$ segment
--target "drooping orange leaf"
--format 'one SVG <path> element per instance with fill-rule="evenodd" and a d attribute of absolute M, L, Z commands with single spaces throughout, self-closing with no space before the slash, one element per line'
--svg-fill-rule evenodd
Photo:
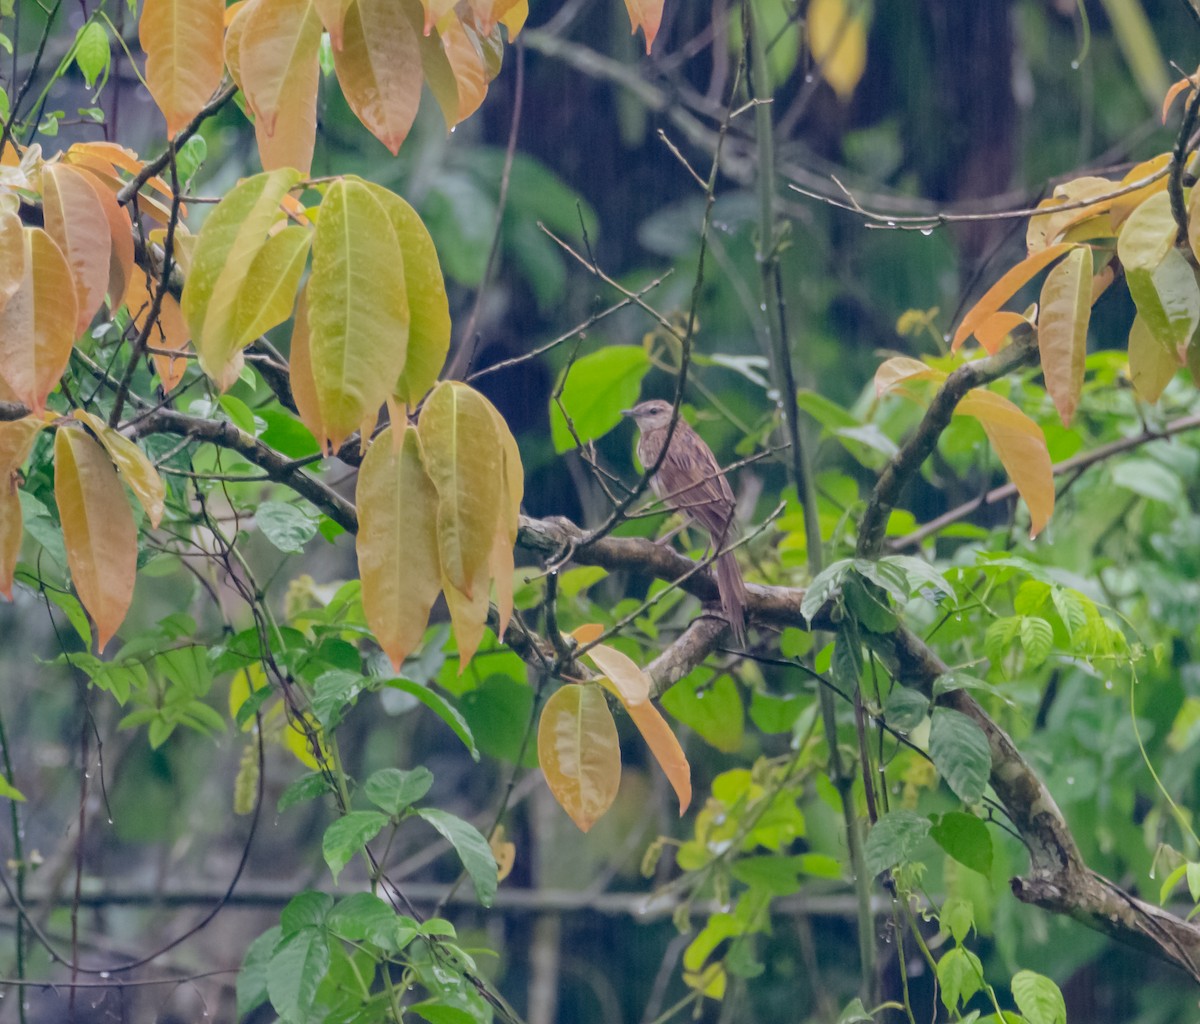
<path fill-rule="evenodd" d="M 354 0 L 313 0 L 314 6 L 326 31 L 329 33 L 332 47 L 335 52 L 339 51 L 343 45 L 343 31 L 344 23 L 347 12 Z"/>
<path fill-rule="evenodd" d="M 625 0 L 625 2 L 631 25 L 631 30 L 634 34 L 640 26 L 644 30 L 646 44 L 646 53 L 649 54 L 660 27 L 664 4 L 664 0 Z"/>
<path fill-rule="evenodd" d="M 604 634 L 605 630 L 601 624 L 589 623 L 578 627 L 569 634 L 576 643 L 582 646 L 593 642 L 598 639 Z"/>
<path fill-rule="evenodd" d="M 137 535 L 132 512 L 108 453 L 82 429 L 59 427 L 55 441 L 55 491 L 71 576 L 79 598 L 97 626 L 98 649 L 102 651 L 125 617 L 133 596 L 137 554 Z"/>
<path fill-rule="evenodd" d="M 1193 255 L 1200 259 L 1197 255 L 1200 251 L 1200 189 L 1193 187 L 1189 195 L 1187 211 L 1188 229 L 1188 242 Z"/>
<path fill-rule="evenodd" d="M 180 303 L 204 371 L 225 391 L 236 380 L 241 365 L 235 329 L 240 294 L 257 256 L 266 244 L 269 230 L 284 217 L 279 203 L 300 176 L 295 170 L 281 170 L 253 176 L 234 187 L 208 216 L 196 242 Z"/>
<path fill-rule="evenodd" d="M 152 527 L 158 526 L 164 512 L 165 486 L 159 474 L 144 452 L 132 441 L 109 426 L 97 416 L 81 409 L 75 409 L 74 417 L 87 425 L 100 442 L 119 471 L 121 479 L 128 485 L 145 511 Z"/>
<path fill-rule="evenodd" d="M 40 412 L 67 365 L 75 336 L 76 316 L 75 286 L 66 258 L 51 237 L 42 228 L 24 228 L 24 274 L 19 288 L 0 313 L 0 374 L 16 396 L 32 410 Z"/>
<path fill-rule="evenodd" d="M 419 646 L 433 605 L 441 588 L 436 535 L 437 493 L 423 465 L 420 440 L 415 427 L 402 428 L 402 439 L 398 451 L 393 441 L 397 427 L 389 426 L 373 440 L 361 465 L 356 490 L 359 525 L 356 544 L 365 618 L 398 673 L 405 658 Z"/>
<path fill-rule="evenodd" d="M 31 415 L 12 421 L 0 421 L 0 476 L 18 472 L 28 457 L 38 433 L 45 426 L 45 418 Z"/>
<path fill-rule="evenodd" d="M 258 0 L 238 20 L 241 24 L 237 59 L 245 96 L 255 115 L 255 131 L 261 160 L 265 171 L 291 166 L 307 176 L 310 170 L 316 130 L 316 103 L 319 79 L 319 52 L 322 24 L 310 0 Z"/>
<path fill-rule="evenodd" d="M 420 102 L 423 76 L 417 35 L 407 13 L 393 0 L 357 0 L 346 12 L 342 48 L 334 50 L 334 64 L 346 101 L 362 123 L 395 155 L 411 128 Z"/>
<path fill-rule="evenodd" d="M 845 0 L 812 0 L 808 8 L 807 23 L 809 44 L 813 60 L 818 65 L 822 77 L 833 89 L 842 101 L 850 100 L 865 70 L 867 53 L 867 28 L 863 10 L 865 5 L 848 5 Z"/>
<path fill-rule="evenodd" d="M 874 380 L 876 395 L 881 397 L 898 384 L 921 380 L 934 380 L 940 382 L 947 376 L 943 371 L 937 370 L 913 358 L 899 356 L 890 358 L 877 369 Z"/>
<path fill-rule="evenodd" d="M 1031 518 L 1031 538 L 1036 536 L 1048 521 L 1053 511 L 1055 499 L 1052 466 L 1043 430 L 1013 403 L 999 394 L 982 389 L 968 391 L 958 405 L 954 413 L 973 416 L 979 421 L 1000 461 L 1029 509 Z"/>
<path fill-rule="evenodd" d="M 13 580 L 23 537 L 23 521 L 17 483 L 16 473 L 0 474 L 0 593 L 9 601 L 13 600 Z"/>
<path fill-rule="evenodd" d="M 503 882 L 510 874 L 515 862 L 516 848 L 514 843 L 506 839 L 506 831 L 502 823 L 494 830 L 488 842 L 497 864 L 497 882 Z"/>
<path fill-rule="evenodd" d="M 68 162 L 85 167 L 97 174 L 114 180 L 121 184 L 125 183 L 117 173 L 118 169 L 133 177 L 141 173 L 145 164 L 134 151 L 112 142 L 97 141 L 73 144 L 64 156 Z M 169 204 L 172 198 L 171 186 L 159 176 L 155 175 L 146 180 L 146 187 L 157 191 L 162 200 Z M 180 211 L 186 217 L 186 206 Z"/>
<path fill-rule="evenodd" d="M 94 194 L 108 224 L 109 250 L 109 276 L 106 284 L 109 308 L 114 311 L 123 303 L 129 285 L 136 275 L 132 223 L 128 211 L 118 203 L 114 193 L 100 177 L 88 170 L 81 170 L 81 175 Z"/>
<path fill-rule="evenodd" d="M 199 113 L 219 86 L 223 71 L 222 50 L 225 5 L 224 0 L 145 0 L 139 24 L 139 41 L 147 56 L 146 79 L 151 94 L 166 117 L 168 134 L 174 135 Z"/>
<path fill-rule="evenodd" d="M 510 43 L 515 40 L 526 22 L 529 13 L 528 0 L 517 0 L 505 13 L 500 16 L 500 22 L 507 29 Z"/>
<path fill-rule="evenodd" d="M 1114 199 L 1109 214 L 1113 229 L 1118 231 L 1130 214 L 1147 199 L 1156 193 L 1165 191 L 1168 177 L 1166 172 L 1172 160 L 1172 154 L 1167 151 L 1136 165 L 1125 175 L 1117 185 L 1117 189 L 1125 188 L 1148 179 L 1148 183 Z"/>
<path fill-rule="evenodd" d="M 675 791 L 679 802 L 681 816 L 690 804 L 692 792 L 689 763 L 676 737 L 650 699 L 652 684 L 648 675 L 634 662 L 620 651 L 603 644 L 597 644 L 586 654 L 605 678 L 600 681 L 616 695 L 628 712 Z"/>
<path fill-rule="evenodd" d="M 457 15 L 452 11 L 437 23 L 443 47 L 457 86 L 458 108 L 454 124 L 463 121 L 478 109 L 487 93 L 488 83 L 487 71 L 482 51 L 476 36 L 462 24 Z"/>
<path fill-rule="evenodd" d="M 998 352 L 1012 331 L 1023 325 L 1028 325 L 1029 321 L 1025 315 L 1003 310 L 993 314 L 977 326 L 974 333 L 981 346 L 988 354 L 993 355 Z"/>
<path fill-rule="evenodd" d="M 426 457 L 426 467 L 436 486 L 439 498 L 437 522 L 442 571 L 450 583 L 467 598 L 477 597 L 477 581 L 482 569 L 485 575 L 499 520 L 505 515 L 500 505 L 503 493 L 503 451 L 489 404 L 470 387 L 459 382 L 443 382 L 434 389 L 423 406 L 418 426 Z"/>
<path fill-rule="evenodd" d="M 231 77 L 238 88 L 242 89 L 241 56 L 241 47 L 244 30 L 249 21 L 249 11 L 262 0 L 239 0 L 239 3 L 228 8 L 226 14 L 226 28 L 224 40 L 224 61 Z"/>
<path fill-rule="evenodd" d="M 1167 385 L 1184 362 L 1177 353 L 1159 343 L 1140 316 L 1135 316 L 1129 337 L 1128 350 L 1129 374 L 1132 385 L 1138 397 L 1149 403 L 1156 402 Z"/>
<path fill-rule="evenodd" d="M 1070 424 L 1082 390 L 1091 304 L 1093 260 L 1091 250 L 1083 245 L 1072 252 L 1048 274 L 1041 291 L 1041 311 L 1038 323 L 1038 341 L 1045 384 L 1065 427 Z"/>
<path fill-rule="evenodd" d="M 424 13 L 423 35 L 429 36 L 436 26 L 440 32 L 442 20 L 455 8 L 455 0 L 420 0 Z"/>
<path fill-rule="evenodd" d="M 66 257 L 74 280 L 77 305 L 75 337 L 82 335 L 103 302 L 109 285 L 112 238 L 109 222 L 95 188 L 88 182 L 88 173 L 63 163 L 47 163 L 43 169 L 43 208 L 45 228 Z"/>
<path fill-rule="evenodd" d="M 299 417 L 316 439 L 326 436 L 320 418 L 320 409 L 313 377 L 311 362 L 308 325 L 307 284 L 300 290 L 294 316 L 289 359 L 290 380 L 293 397 Z"/>
<path fill-rule="evenodd" d="M 152 352 L 152 359 L 165 391 L 170 392 L 183 380 L 187 366 L 187 359 L 183 357 L 187 351 L 190 334 L 177 300 L 168 292 L 163 295 L 158 318 L 149 335 L 149 346 L 155 349 L 168 350 L 180 353 L 178 357 L 157 352 Z M 126 302 L 136 329 L 141 330 L 152 307 L 152 297 L 147 288 L 145 275 L 136 273 L 130 281 L 126 294 Z"/>
<path fill-rule="evenodd" d="M 385 210 L 363 182 L 343 178 L 330 185 L 321 204 L 313 244 L 312 272 L 308 284 L 309 353 L 324 435 L 317 439 L 324 445 L 336 448 L 369 417 L 376 415 L 403 369 L 408 344 L 409 316 L 401 248 Z"/>
<path fill-rule="evenodd" d="M 552 794 L 582 832 L 587 832 L 612 804 L 619 788 L 621 765 L 617 731 L 601 688 L 593 684 L 570 684 L 562 687 L 549 698 L 542 712 L 539 724 L 537 746 L 540 765 Z"/>
<path fill-rule="evenodd" d="M 485 35 L 490 34 L 493 30 L 517 4 L 517 0 L 469 0 L 469 6 L 476 25 L 481 33 Z"/>
<path fill-rule="evenodd" d="M 978 301 L 966 314 L 955 333 L 951 349 L 955 352 L 974 331 L 976 327 L 997 311 L 1040 271 L 1072 248 L 1070 243 L 1058 243 L 1032 254 L 1005 273 Z"/>
<path fill-rule="evenodd" d="M 1165 125 L 1169 111 L 1176 98 L 1186 89 L 1190 87 L 1195 87 L 1194 75 L 1190 77 L 1186 76 L 1174 83 L 1167 91 L 1164 97 L 1161 114 L 1162 123 Z M 1200 74 L 1199 68 L 1197 74 Z"/>
<path fill-rule="evenodd" d="M 424 80 L 437 103 L 448 132 L 459 122 L 459 95 L 458 84 L 439 32 L 435 31 L 427 33 L 419 20 L 415 20 L 415 15 L 420 14 L 420 7 L 414 12 L 408 2 L 404 7 L 409 13 L 417 34 Z"/>
<path fill-rule="evenodd" d="M 491 569 L 490 561 L 480 569 L 472 584 L 472 593 L 470 597 L 454 585 L 443 573 L 441 583 L 450 616 L 459 658 L 459 676 L 463 673 L 482 641 L 489 609 L 487 585 Z"/>
<path fill-rule="evenodd" d="M 0 312 L 20 287 L 25 275 L 25 238 L 20 217 L 15 211 L 3 208 L 0 212 Z"/>
<path fill-rule="evenodd" d="M 1101 177 L 1085 176 L 1060 184 L 1055 188 L 1053 197 L 1039 202 L 1038 207 L 1047 212 L 1031 217 L 1027 228 L 1026 241 L 1029 255 L 1044 249 L 1049 245 L 1063 240 L 1062 235 L 1072 226 L 1099 216 L 1110 210 L 1114 201 L 1111 197 L 1076 209 L 1058 210 L 1061 206 L 1073 206 L 1078 202 L 1112 194 L 1119 189 L 1118 183 Z"/>

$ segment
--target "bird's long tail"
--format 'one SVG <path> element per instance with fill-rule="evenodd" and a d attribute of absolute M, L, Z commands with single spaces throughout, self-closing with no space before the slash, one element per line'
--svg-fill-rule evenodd
<path fill-rule="evenodd" d="M 723 613 L 730 623 L 733 639 L 740 647 L 746 644 L 745 616 L 745 608 L 747 601 L 747 594 L 744 581 L 733 551 L 726 551 L 716 559 L 716 575 Z"/>

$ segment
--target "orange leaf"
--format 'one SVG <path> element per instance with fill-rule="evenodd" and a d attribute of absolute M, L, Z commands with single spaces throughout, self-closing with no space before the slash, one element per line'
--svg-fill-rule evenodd
<path fill-rule="evenodd" d="M 76 321 L 75 287 L 67 260 L 51 237 L 41 228 L 24 228 L 24 275 L 20 286 L 0 314 L 0 374 L 19 400 L 35 411 L 41 411 L 48 395 L 54 388 L 66 367 L 74 341 Z"/>
<path fill-rule="evenodd" d="M 954 413 L 973 416 L 978 419 L 1008 475 L 1029 508 L 1031 519 L 1031 539 L 1040 532 L 1052 514 L 1055 500 L 1052 466 L 1044 435 L 1040 427 L 1009 400 L 993 392 L 981 389 L 975 389 L 965 394 Z"/>
<path fill-rule="evenodd" d="M 1091 303 L 1093 263 L 1091 249 L 1081 246 L 1072 252 L 1048 274 L 1041 292 L 1041 312 L 1038 323 L 1038 342 L 1046 388 L 1054 402 L 1064 426 L 1069 426 L 1079 400 L 1082 389 Z"/>
<path fill-rule="evenodd" d="M 25 240 L 21 221 L 17 213 L 8 209 L 1 209 L 0 214 L 0 312 L 4 309 L 8 302 L 19 289 L 24 278 Z"/>
<path fill-rule="evenodd" d="M 1032 254 L 1012 268 L 982 296 L 962 320 L 953 338 L 952 350 L 956 351 L 975 329 L 1013 297 L 1024 285 L 1049 264 L 1072 248 L 1070 243 L 1059 243 Z"/>
<path fill-rule="evenodd" d="M 173 135 L 185 126 L 205 105 L 219 86 L 223 71 L 222 50 L 225 4 L 224 0 L 145 0 L 139 26 L 139 41 L 147 55 L 146 78 L 151 94 L 166 117 L 168 134 Z"/>
<path fill-rule="evenodd" d="M 107 284 L 108 306 L 114 312 L 123 302 L 130 283 L 139 272 L 135 270 L 135 258 L 132 223 L 129 214 L 117 201 L 114 192 L 92 171 L 83 171 L 82 176 L 95 195 L 108 224 L 109 242 L 109 274 Z"/>
<path fill-rule="evenodd" d="M 569 634 L 580 646 L 586 645 L 598 639 L 602 636 L 605 630 L 603 626 L 599 624 L 586 624 L 578 627 Z"/>
<path fill-rule="evenodd" d="M 482 641 L 489 607 L 487 585 L 491 569 L 490 563 L 486 563 L 479 571 L 472 584 L 471 591 L 474 596 L 469 596 L 454 585 L 443 573 L 441 583 L 450 616 L 459 657 L 459 676 L 463 673 Z"/>
<path fill-rule="evenodd" d="M 185 374 L 188 360 L 183 357 L 187 351 L 190 334 L 177 300 L 169 292 L 163 295 L 158 319 L 149 335 L 149 343 L 153 348 L 173 350 L 180 353 L 179 357 L 152 352 L 152 359 L 165 391 L 169 392 L 179 385 Z M 152 296 L 147 289 L 145 275 L 135 274 L 131 280 L 126 295 L 126 303 L 136 329 L 141 330 L 152 305 Z"/>
<path fill-rule="evenodd" d="M 562 687 L 549 698 L 542 712 L 539 724 L 537 746 L 540 765 L 552 794 L 581 831 L 587 832 L 612 804 L 619 788 L 621 766 L 617 731 L 601 687 L 591 684 L 570 684 Z"/>
<path fill-rule="evenodd" d="M 1062 235 L 1072 226 L 1084 221 L 1095 218 L 1111 209 L 1114 199 L 1102 199 L 1085 207 L 1062 211 L 1055 211 L 1058 207 L 1109 194 L 1119 189 L 1118 183 L 1101 177 L 1086 176 L 1063 183 L 1055 188 L 1053 197 L 1039 203 L 1038 208 L 1047 212 L 1030 217 L 1026 236 L 1027 250 L 1030 255 L 1060 240 Z"/>
<path fill-rule="evenodd" d="M 0 593 L 9 601 L 13 600 L 13 579 L 23 537 L 23 522 L 16 474 L 0 475 Z"/>
<path fill-rule="evenodd" d="M 411 128 L 419 106 L 423 77 L 417 35 L 409 18 L 395 0 L 358 0 L 346 14 L 342 49 L 334 51 L 334 64 L 346 101 L 362 123 L 395 155 Z"/>
<path fill-rule="evenodd" d="M 131 489 L 146 513 L 152 527 L 158 527 L 164 511 L 165 487 L 161 478 L 149 459 L 135 443 L 106 424 L 100 417 L 80 409 L 75 409 L 73 415 L 79 421 L 85 423 L 102 445 L 117 468 L 121 478 Z"/>
<path fill-rule="evenodd" d="M 289 361 L 292 393 L 300 419 L 308 428 L 315 438 L 320 439 L 326 435 L 320 416 L 320 407 L 312 371 L 309 340 L 307 297 L 307 283 L 299 293 L 293 324 Z"/>
<path fill-rule="evenodd" d="M 907 357 L 892 357 L 887 360 L 877 369 L 874 380 L 876 396 L 882 396 L 898 384 L 921 380 L 934 380 L 940 383 L 947 376 L 944 372 L 930 367 L 918 360 Z"/>
<path fill-rule="evenodd" d="M 515 41 L 526 21 L 529 13 L 528 0 L 517 0 L 500 18 L 500 23 L 504 25 L 508 32 L 509 42 Z"/>
<path fill-rule="evenodd" d="M 345 18 L 353 0 L 313 0 L 313 4 L 325 29 L 329 33 L 332 46 L 335 52 L 341 49 L 343 45 L 343 30 Z"/>
<path fill-rule="evenodd" d="M 514 843 L 507 840 L 504 826 L 502 824 L 497 826 L 489 840 L 489 845 L 497 864 L 498 874 L 497 881 L 502 882 L 510 875 L 515 862 L 516 847 Z"/>
<path fill-rule="evenodd" d="M 480 106 L 487 92 L 488 82 L 482 51 L 476 37 L 465 27 L 452 11 L 438 24 L 441 40 L 457 86 L 458 108 L 455 123 L 465 120 Z"/>
<path fill-rule="evenodd" d="M 1136 165 L 1123 177 L 1114 190 L 1130 186 L 1147 178 L 1154 178 L 1149 183 L 1115 199 L 1110 209 L 1110 218 L 1114 230 L 1118 230 L 1129 215 L 1147 199 L 1155 193 L 1165 191 L 1168 177 L 1165 172 L 1172 160 L 1172 154 L 1168 151 Z"/>
<path fill-rule="evenodd" d="M 310 170 L 316 130 L 316 102 L 319 78 L 318 57 L 322 26 L 310 0 L 257 0 L 237 22 L 242 24 L 237 58 L 247 101 L 255 114 L 255 132 L 264 171 L 291 166 L 307 176 Z"/>
<path fill-rule="evenodd" d="M 67 258 L 74 281 L 77 301 L 76 338 L 84 333 L 103 301 L 109 284 L 112 237 L 109 221 L 98 195 L 98 189 L 93 187 L 86 172 L 62 163 L 47 163 L 43 169 L 43 211 L 46 230 Z"/>
<path fill-rule="evenodd" d="M 1128 350 L 1129 374 L 1132 385 L 1139 398 L 1150 403 L 1155 403 L 1184 361 L 1156 339 L 1140 316 L 1135 316 L 1129 337 Z"/>
<path fill-rule="evenodd" d="M 646 53 L 649 54 L 660 27 L 664 4 L 664 0 L 625 0 L 626 7 L 630 18 L 632 32 L 636 33 L 640 26 L 644 31 L 646 43 Z"/>
<path fill-rule="evenodd" d="M 1194 83 L 1190 77 L 1184 77 L 1173 84 L 1167 91 L 1165 95 L 1162 107 L 1161 118 L 1163 124 L 1165 125 L 1170 108 L 1177 97 L 1186 89 L 1190 86 L 1194 86 Z"/>
<path fill-rule="evenodd" d="M 436 531 L 437 493 L 424 468 L 420 441 L 415 427 L 387 427 L 370 445 L 359 472 L 356 494 L 359 522 L 356 544 L 365 619 L 398 673 L 405 658 L 419 646 L 440 586 Z M 393 442 L 397 430 L 403 431 L 398 451 Z"/>
<path fill-rule="evenodd" d="M 97 626 L 98 649 L 102 651 L 125 617 L 133 596 L 137 554 L 137 534 L 130 506 L 109 455 L 83 430 L 60 426 L 55 441 L 55 490 L 71 576 L 78 596 Z"/>
<path fill-rule="evenodd" d="M 1022 325 L 1028 325 L 1029 321 L 1024 315 L 1009 311 L 1000 311 L 991 315 L 975 329 L 975 335 L 980 344 L 990 356 L 998 352 L 1011 332 Z"/>
<path fill-rule="evenodd" d="M 680 804 L 680 815 L 685 812 L 691 800 L 690 766 L 676 737 L 650 700 L 651 682 L 649 676 L 626 655 L 606 645 L 598 644 L 586 654 L 604 676 L 601 682 L 616 695 L 628 712 L 675 791 Z"/>

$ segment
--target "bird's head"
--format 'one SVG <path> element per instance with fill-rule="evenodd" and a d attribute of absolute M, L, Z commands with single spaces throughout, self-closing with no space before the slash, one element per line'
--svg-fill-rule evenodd
<path fill-rule="evenodd" d="M 622 410 L 623 415 L 631 417 L 635 421 L 642 432 L 659 429 L 665 429 L 669 426 L 672 416 L 672 404 L 659 398 L 642 402 L 630 409 Z"/>

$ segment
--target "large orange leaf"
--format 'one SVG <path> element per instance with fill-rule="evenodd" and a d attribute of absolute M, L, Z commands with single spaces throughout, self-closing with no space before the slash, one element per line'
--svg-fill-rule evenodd
<path fill-rule="evenodd" d="M 102 651 L 125 617 L 133 596 L 137 554 L 137 535 L 132 512 L 108 453 L 82 429 L 59 427 L 55 441 L 55 494 L 61 520 L 69 568 L 78 596 L 97 626 L 98 649 Z"/>
<path fill-rule="evenodd" d="M 540 718 L 537 745 L 540 765 L 552 794 L 578 827 L 585 832 L 609 809 L 619 789 L 621 767 L 619 745 L 614 721 L 601 688 L 593 684 L 570 684 L 560 688 L 547 701 Z"/>
<path fill-rule="evenodd" d="M 644 30 L 647 54 L 651 53 L 651 48 L 659 30 L 661 23 L 664 0 L 625 0 L 631 24 L 632 31 L 636 33 L 639 26 Z"/>
<path fill-rule="evenodd" d="M 952 344 L 952 350 L 956 351 L 967 338 L 974 332 L 976 327 L 997 311 L 1007 302 L 1028 282 L 1050 263 L 1074 247 L 1069 243 L 1060 243 L 1048 247 L 1032 254 L 1005 273 L 978 301 L 966 314 L 955 333 Z"/>
<path fill-rule="evenodd" d="M 503 466 L 501 496 L 501 514 L 498 520 L 489 562 L 491 575 L 495 583 L 498 614 L 498 635 L 503 637 L 512 613 L 515 565 L 513 550 L 519 533 L 520 509 L 524 491 L 523 467 L 518 446 L 501 414 L 488 402 L 503 455 Z"/>
<path fill-rule="evenodd" d="M 1082 390 L 1091 304 L 1093 263 L 1091 250 L 1084 246 L 1074 250 L 1048 274 L 1041 292 L 1041 311 L 1038 323 L 1038 340 L 1042 367 L 1047 390 L 1054 402 L 1064 426 L 1070 424 Z"/>
<path fill-rule="evenodd" d="M 420 645 L 432 606 L 441 588 L 436 535 L 437 493 L 424 468 L 419 437 L 414 427 L 404 428 L 400 446 L 394 445 L 394 427 L 390 426 L 377 436 L 367 451 L 358 476 L 356 496 L 359 519 L 356 546 L 365 619 L 398 673 L 405 658 Z"/>
<path fill-rule="evenodd" d="M 1029 324 L 1029 319 L 1024 315 L 1004 310 L 992 314 L 977 326 L 974 333 L 981 346 L 990 354 L 998 352 L 1012 332 L 1019 327 Z"/>
<path fill-rule="evenodd" d="M 1053 511 L 1055 499 L 1052 466 L 1043 430 L 1012 402 L 998 394 L 982 389 L 975 389 L 965 394 L 954 413 L 973 416 L 978 419 L 1003 466 L 1029 508 L 1031 519 L 1031 537 L 1036 536 L 1048 521 Z"/>
<path fill-rule="evenodd" d="M 132 222 L 126 209 L 117 202 L 115 194 L 102 179 L 90 170 L 82 170 L 81 175 L 93 192 L 108 223 L 109 247 L 109 275 L 107 283 L 108 306 L 114 312 L 123 302 L 129 285 L 140 272 L 135 269 L 135 257 Z"/>
<path fill-rule="evenodd" d="M 109 426 L 100 417 L 80 409 L 75 409 L 74 417 L 87 425 L 100 442 L 119 471 L 121 479 L 128 485 L 145 511 L 152 527 L 157 527 L 164 512 L 165 486 L 159 474 L 144 452 L 132 441 Z"/>
<path fill-rule="evenodd" d="M 293 397 L 299 417 L 316 439 L 325 437 L 320 417 L 320 408 L 312 372 L 308 324 L 307 284 L 300 290 L 294 316 L 289 359 L 290 381 Z"/>
<path fill-rule="evenodd" d="M 676 737 L 650 699 L 651 679 L 635 662 L 619 651 L 601 643 L 588 650 L 587 655 L 604 676 L 601 682 L 616 695 L 630 715 L 677 794 L 681 816 L 690 804 L 692 792 L 689 763 Z"/>
<path fill-rule="evenodd" d="M 313 0 L 314 6 L 326 31 L 329 33 L 332 46 L 335 52 L 341 49 L 343 45 L 343 33 L 344 23 L 347 12 L 354 0 Z"/>
<path fill-rule="evenodd" d="M 158 318 L 149 335 L 149 345 L 155 349 L 179 352 L 178 357 L 158 351 L 152 353 L 152 359 L 165 391 L 170 392 L 183 380 L 187 366 L 186 354 L 190 335 L 177 300 L 168 292 L 162 296 Z M 136 329 L 141 330 L 152 306 L 152 297 L 148 289 L 145 274 L 135 274 L 130 281 L 126 293 L 126 302 Z"/>
<path fill-rule="evenodd" d="M 0 312 L 19 289 L 24 278 L 25 238 L 20 218 L 15 209 L 2 208 L 0 212 Z"/>
<path fill-rule="evenodd" d="M 139 41 L 147 56 L 146 79 L 151 94 L 166 117 L 168 133 L 173 135 L 185 126 L 205 105 L 219 86 L 223 71 L 222 48 L 225 5 L 224 0 L 145 0 L 139 25 Z"/>
<path fill-rule="evenodd" d="M 18 492 L 19 471 L 29 454 L 34 440 L 45 423 L 40 417 L 30 416 L 14 421 L 0 422 L 0 592 L 11 602 L 14 572 L 21 545 L 23 529 L 22 515 Z"/>
<path fill-rule="evenodd" d="M 19 288 L 0 313 L 0 374 L 19 400 L 35 411 L 40 411 L 67 365 L 75 336 L 76 316 L 75 286 L 66 258 L 51 237 L 41 228 L 24 228 L 24 274 Z"/>
<path fill-rule="evenodd" d="M 489 403 L 468 386 L 459 382 L 444 382 L 434 389 L 423 406 L 418 426 L 426 457 L 426 467 L 437 489 L 439 499 L 437 523 L 442 572 L 450 583 L 467 598 L 477 597 L 478 578 L 483 571 L 486 589 L 486 569 L 494 542 L 498 522 L 502 517 L 501 500 L 503 492 L 504 455 Z"/>
<path fill-rule="evenodd" d="M 334 50 L 335 69 L 347 102 L 363 124 L 395 155 L 411 128 L 419 106 L 423 76 L 417 34 L 407 14 L 395 0 L 357 0 L 346 13 L 342 48 Z"/>
<path fill-rule="evenodd" d="M 1053 197 L 1039 203 L 1038 208 L 1047 211 L 1030 218 L 1026 236 L 1027 251 L 1031 254 L 1059 241 L 1068 229 L 1084 221 L 1096 218 L 1111 209 L 1114 199 L 1102 199 L 1085 207 L 1057 211 L 1058 207 L 1075 204 L 1080 201 L 1107 195 L 1118 190 L 1118 184 L 1108 179 L 1091 176 L 1084 176 L 1061 184 L 1055 188 Z"/>
<path fill-rule="evenodd" d="M 330 185 L 320 208 L 314 240 L 312 270 L 307 291 L 310 358 L 324 436 L 317 440 L 336 448 L 385 402 L 404 366 L 409 328 L 409 313 L 400 245 L 384 208 L 361 180 L 339 180 Z"/>
<path fill-rule="evenodd" d="M 844 102 L 851 98 L 865 70 L 867 55 L 867 28 L 863 4 L 849 4 L 844 0 L 812 0 L 808 8 L 807 21 L 809 44 L 814 62 L 819 66 L 822 77 Z M 633 0 L 626 0 L 628 6 Z"/>
<path fill-rule="evenodd" d="M 482 566 L 473 582 L 470 596 L 455 586 L 443 573 L 441 583 L 450 616 L 459 658 L 459 676 L 463 673 L 476 652 L 483 638 L 489 608 L 487 584 L 491 570 L 491 562 Z"/>
<path fill-rule="evenodd" d="M 455 13 L 451 11 L 437 23 L 443 47 L 457 86 L 458 100 L 457 114 L 454 123 L 463 121 L 478 109 L 487 93 L 488 83 L 487 69 L 478 37 L 464 26 Z"/>
<path fill-rule="evenodd" d="M 98 195 L 98 189 L 92 186 L 87 172 L 63 163 L 47 163 L 42 170 L 44 227 L 67 258 L 74 279 L 77 304 L 75 337 L 82 335 L 103 302 L 109 285 L 112 238 L 109 221 Z"/>
<path fill-rule="evenodd" d="M 1170 165 L 1173 155 L 1169 152 L 1165 152 L 1134 166 L 1114 188 L 1114 192 L 1149 178 L 1154 180 L 1113 200 L 1109 214 L 1113 229 L 1120 229 L 1126 218 L 1149 197 L 1156 193 L 1165 191 L 1167 182 L 1166 168 Z"/>
<path fill-rule="evenodd" d="M 434 243 L 418 214 L 405 200 L 383 187 L 367 182 L 362 182 L 384 208 L 395 232 L 403 256 L 403 274 L 409 310 L 409 331 L 404 366 L 393 393 L 396 400 L 413 409 L 436 382 L 444 364 L 451 338 L 451 322 L 444 280 Z"/>
<path fill-rule="evenodd" d="M 241 26 L 237 59 L 246 98 L 255 115 L 255 131 L 264 170 L 292 167 L 307 175 L 310 170 L 316 130 L 316 104 L 319 76 L 318 56 L 323 26 L 310 0 L 257 0 L 237 22 Z"/>
<path fill-rule="evenodd" d="M 1150 403 L 1156 402 L 1183 362 L 1178 353 L 1161 344 L 1154 336 L 1140 316 L 1135 316 L 1129 336 L 1128 353 L 1130 379 L 1135 392 L 1143 400 Z"/>
<path fill-rule="evenodd" d="M 439 31 L 425 31 L 419 18 L 421 11 L 419 4 L 413 9 L 413 0 L 406 0 L 404 7 L 417 32 L 424 80 L 440 109 L 448 132 L 458 123 L 459 99 L 458 84 Z"/>
<path fill-rule="evenodd" d="M 285 217 L 279 205 L 290 188 L 300 179 L 295 170 L 281 170 L 253 176 L 234 187 L 208 216 L 194 246 L 181 304 L 202 367 L 223 391 L 235 382 L 241 365 L 236 327 L 240 294 L 272 227 Z"/>

